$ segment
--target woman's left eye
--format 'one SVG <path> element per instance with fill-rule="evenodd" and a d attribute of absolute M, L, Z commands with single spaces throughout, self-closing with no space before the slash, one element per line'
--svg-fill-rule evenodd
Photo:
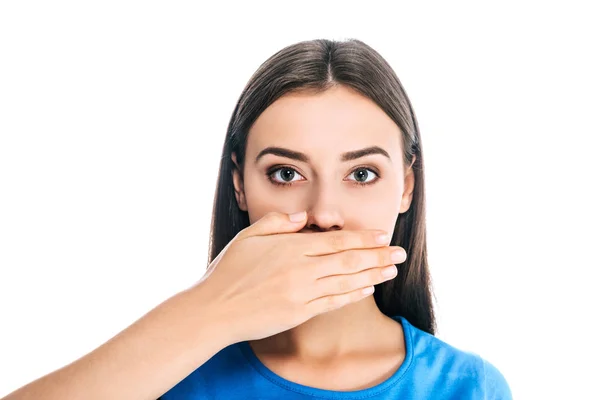
<path fill-rule="evenodd" d="M 378 179 L 378 174 L 374 171 L 368 168 L 361 167 L 354 170 L 349 176 L 352 180 L 356 182 L 356 184 L 368 184 L 373 182 L 377 177 Z"/>

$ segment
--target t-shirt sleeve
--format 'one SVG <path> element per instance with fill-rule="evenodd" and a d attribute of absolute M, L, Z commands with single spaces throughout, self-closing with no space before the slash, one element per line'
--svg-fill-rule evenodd
<path fill-rule="evenodd" d="M 512 400 L 513 398 L 510 388 L 505 378 L 499 370 L 492 364 L 483 358 L 483 365 L 485 381 L 485 400 Z"/>

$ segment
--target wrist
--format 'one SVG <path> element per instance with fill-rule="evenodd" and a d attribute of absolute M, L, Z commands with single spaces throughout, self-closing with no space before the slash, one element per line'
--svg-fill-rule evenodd
<path fill-rule="evenodd" d="M 187 323 L 191 333 L 196 335 L 193 340 L 196 346 L 206 347 L 207 343 L 212 348 L 218 351 L 238 341 L 229 316 L 215 298 L 208 293 L 200 283 L 178 294 L 183 307 L 189 311 L 185 312 L 189 319 Z"/>

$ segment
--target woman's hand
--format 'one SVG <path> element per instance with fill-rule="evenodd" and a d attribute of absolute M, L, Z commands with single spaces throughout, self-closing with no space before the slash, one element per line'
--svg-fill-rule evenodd
<path fill-rule="evenodd" d="M 202 302 L 209 304 L 221 320 L 227 320 L 229 340 L 233 343 L 245 340 L 256 340 L 288 330 L 319 314 L 339 308 L 362 299 L 371 294 L 375 285 L 393 278 L 398 273 L 394 264 L 405 262 L 406 252 L 400 247 L 388 246 L 389 238 L 383 231 L 368 230 L 360 231 L 337 231 L 313 233 L 297 233 L 306 225 L 306 213 L 291 215 L 280 213 L 269 213 L 254 224 L 243 230 L 229 243 L 210 265 L 202 280 L 191 289 L 201 293 Z M 390 277 L 383 274 L 385 267 L 390 267 L 393 273 Z"/>

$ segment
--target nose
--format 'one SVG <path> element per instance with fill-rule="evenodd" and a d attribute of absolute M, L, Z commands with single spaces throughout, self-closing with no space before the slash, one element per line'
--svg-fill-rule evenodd
<path fill-rule="evenodd" d="M 323 189 L 315 192 L 311 202 L 307 210 L 307 219 L 308 217 L 306 228 L 312 231 L 320 232 L 344 229 L 344 219 L 340 207 L 339 201 L 336 201 L 334 192 Z"/>

